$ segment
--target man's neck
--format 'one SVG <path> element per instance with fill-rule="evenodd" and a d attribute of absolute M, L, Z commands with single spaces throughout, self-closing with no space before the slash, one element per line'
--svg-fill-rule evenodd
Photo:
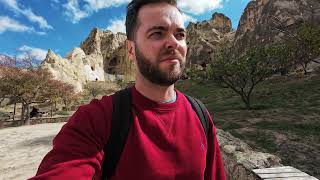
<path fill-rule="evenodd" d="M 162 86 L 155 84 L 144 78 L 137 78 L 136 80 L 135 87 L 139 93 L 140 93 L 144 96 L 156 102 L 164 102 L 169 101 L 174 98 L 175 95 L 174 84 L 170 86 Z"/>

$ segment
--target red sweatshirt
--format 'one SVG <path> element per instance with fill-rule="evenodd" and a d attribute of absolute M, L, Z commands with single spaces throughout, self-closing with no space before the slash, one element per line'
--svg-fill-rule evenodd
<path fill-rule="evenodd" d="M 176 102 L 167 104 L 154 102 L 141 95 L 135 88 L 132 88 L 132 96 L 134 120 L 131 128 L 129 132 L 126 145 L 119 161 L 114 175 L 110 180 L 212 180 L 225 180 L 223 163 L 216 137 L 215 128 L 210 120 L 210 131 L 207 139 L 201 123 L 191 105 L 182 93 L 177 90 L 177 98 Z M 75 179 L 79 180 L 100 179 L 103 156 L 103 147 L 107 142 L 111 126 L 112 110 L 112 100 L 111 96 L 107 96 L 99 100 L 94 100 L 88 105 L 81 106 L 78 110 L 63 127 L 53 141 L 53 148 L 44 158 L 40 165 L 36 176 L 30 179 Z"/>

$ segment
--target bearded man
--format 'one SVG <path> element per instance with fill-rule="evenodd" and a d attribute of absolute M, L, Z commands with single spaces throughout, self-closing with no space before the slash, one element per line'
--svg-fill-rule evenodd
<path fill-rule="evenodd" d="M 175 0 L 134 0 L 127 6 L 126 27 L 127 39 L 126 44 L 129 57 L 136 65 L 136 81 L 134 86 L 129 89 L 131 100 L 130 104 L 132 121 L 124 138 L 125 142 L 118 152 L 116 163 L 112 163 L 112 170 L 107 174 L 107 179 L 114 180 L 225 180 L 224 168 L 214 126 L 211 118 L 209 118 L 207 134 L 206 134 L 197 114 L 191 104 L 183 93 L 175 89 L 174 83 L 181 78 L 186 62 L 187 47 L 186 42 L 186 31 L 181 13 L 178 8 Z M 103 175 L 104 165 L 111 161 L 114 155 L 104 148 L 109 142 L 111 137 L 117 140 L 112 129 L 114 125 L 113 120 L 113 96 L 105 96 L 100 100 L 94 100 L 89 104 L 80 107 L 64 126 L 53 141 L 53 148 L 45 157 L 39 167 L 37 175 L 31 179 L 106 179 Z M 109 145 L 110 150 L 116 149 L 115 145 Z M 209 117 L 209 113 L 205 111 Z"/>

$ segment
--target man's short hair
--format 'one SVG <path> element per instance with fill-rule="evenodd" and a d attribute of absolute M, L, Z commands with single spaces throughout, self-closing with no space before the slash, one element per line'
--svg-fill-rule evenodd
<path fill-rule="evenodd" d="M 138 26 L 138 15 L 140 8 L 148 4 L 163 3 L 167 3 L 174 6 L 177 6 L 177 1 L 175 0 L 133 0 L 128 4 L 127 8 L 127 12 L 125 26 L 126 24 L 126 30 L 127 38 L 130 40 L 134 40 L 135 33 Z"/>

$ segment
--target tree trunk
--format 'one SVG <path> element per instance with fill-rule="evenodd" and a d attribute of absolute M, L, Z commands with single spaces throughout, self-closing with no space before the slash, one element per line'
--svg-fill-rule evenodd
<path fill-rule="evenodd" d="M 245 104 L 247 110 L 251 110 L 250 96 L 243 95 L 241 96 L 243 101 Z"/>
<path fill-rule="evenodd" d="M 304 74 L 305 75 L 307 75 L 308 74 L 307 69 L 308 64 L 306 63 L 305 62 L 303 66 Z"/>
<path fill-rule="evenodd" d="M 66 100 L 64 99 L 63 101 L 66 111 L 70 110 L 68 109 Z"/>
<path fill-rule="evenodd" d="M 51 102 L 51 107 L 50 114 L 51 118 L 53 115 L 53 104 Z"/>
<path fill-rule="evenodd" d="M 14 122 L 15 119 L 16 109 L 16 100 L 14 100 L 14 105 L 13 118 L 12 116 Z"/>
<path fill-rule="evenodd" d="M 0 100 L 0 106 L 3 101 L 4 101 L 5 97 L 1 97 Z"/>
<path fill-rule="evenodd" d="M 30 120 L 29 107 L 30 104 L 26 104 L 26 110 L 27 110 L 25 118 L 25 125 L 29 125 L 30 124 Z"/>
<path fill-rule="evenodd" d="M 23 102 L 22 105 L 21 116 L 21 120 L 24 120 L 25 108 L 25 104 Z"/>

